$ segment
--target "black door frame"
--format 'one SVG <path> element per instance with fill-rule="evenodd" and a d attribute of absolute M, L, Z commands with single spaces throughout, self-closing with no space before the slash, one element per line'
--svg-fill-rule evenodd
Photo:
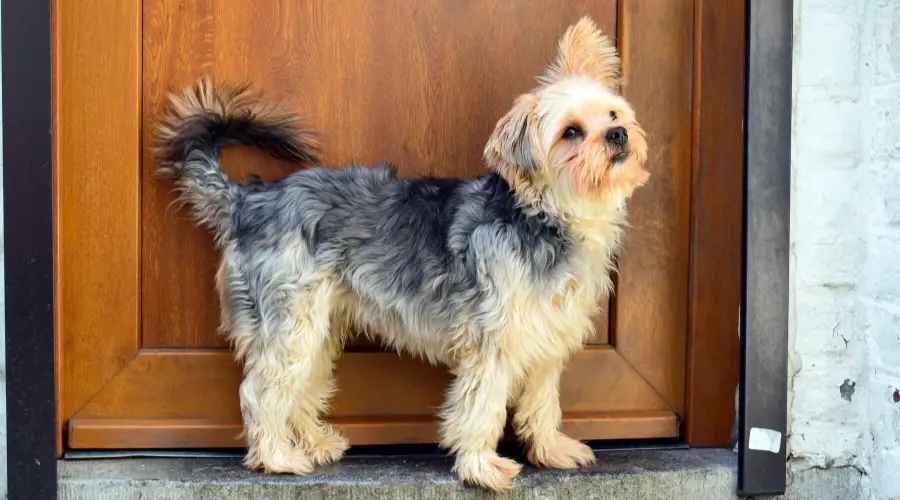
<path fill-rule="evenodd" d="M 790 230 L 791 105 L 793 0 L 749 0 L 747 14 L 747 75 L 745 139 L 743 290 L 740 322 L 742 363 L 738 418 L 739 425 L 738 492 L 745 496 L 784 493 L 786 486 L 786 458 L 789 260 Z"/>
<path fill-rule="evenodd" d="M 2 26 L 3 158 L 6 370 L 7 380 L 7 479 L 9 499 L 47 500 L 56 498 L 56 412 L 54 327 L 53 182 L 52 156 L 51 51 L 51 0 L 3 0 L 2 5 Z"/>

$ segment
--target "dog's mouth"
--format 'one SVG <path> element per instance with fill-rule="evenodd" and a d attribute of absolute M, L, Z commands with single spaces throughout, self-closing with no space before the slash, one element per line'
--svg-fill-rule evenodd
<path fill-rule="evenodd" d="M 616 166 L 621 164 L 625 162 L 629 156 L 628 150 L 623 149 L 622 150 L 614 151 L 611 156 L 610 160 L 611 166 Z"/>

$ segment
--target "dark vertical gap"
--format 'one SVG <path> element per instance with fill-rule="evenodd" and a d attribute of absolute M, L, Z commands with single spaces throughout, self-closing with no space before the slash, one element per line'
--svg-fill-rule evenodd
<path fill-rule="evenodd" d="M 751 4 L 753 0 L 747 0 L 745 11 L 745 74 L 744 97 L 743 153 L 742 224 L 741 232 L 742 238 L 741 269 L 741 300 L 739 308 L 740 359 L 741 365 L 738 388 L 737 435 L 738 461 L 738 478 L 737 491 L 743 491 L 743 472 L 746 466 L 746 452 L 745 448 L 746 438 L 744 431 L 746 424 L 745 406 L 746 396 L 745 365 L 747 357 L 746 326 L 747 253 L 748 185 L 749 171 L 748 166 L 749 146 L 749 137 L 748 128 L 751 110 L 749 105 L 751 80 L 752 24 L 751 20 L 752 12 Z"/>
<path fill-rule="evenodd" d="M 144 139 L 144 81 L 143 77 L 144 53 L 147 49 L 144 44 L 145 9 L 145 5 L 142 1 L 141 7 L 139 33 L 141 50 L 138 61 L 140 75 L 140 87 L 138 92 L 139 120 L 137 133 L 139 134 L 138 170 L 139 168 L 138 187 L 138 280 L 140 292 L 138 296 L 138 339 L 137 343 L 139 351 L 143 346 L 144 336 L 144 311 L 143 306 L 144 298 L 143 294 L 144 268 L 144 214 L 143 207 L 144 187 L 143 178 L 144 174 L 143 169 L 147 166 L 143 165 L 145 148 Z"/>
<path fill-rule="evenodd" d="M 607 342 L 611 347 L 615 348 L 617 337 L 617 309 L 618 303 L 617 298 L 618 284 L 618 272 L 614 272 L 611 276 L 613 287 L 613 292 L 609 298 L 606 305 L 608 309 L 607 334 Z M 621 57 L 622 47 L 621 43 L 622 37 L 623 16 L 622 0 L 616 2 L 616 45 Z"/>

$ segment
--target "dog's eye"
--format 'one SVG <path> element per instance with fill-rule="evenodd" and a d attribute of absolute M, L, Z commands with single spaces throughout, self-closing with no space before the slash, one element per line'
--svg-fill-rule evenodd
<path fill-rule="evenodd" d="M 582 136 L 584 134 L 580 128 L 574 126 L 570 126 L 565 129 L 562 135 L 562 138 L 568 140 L 574 139 Z"/>
<path fill-rule="evenodd" d="M 612 121 L 616 121 L 617 119 L 617 115 L 615 111 L 610 111 L 609 115 Z"/>

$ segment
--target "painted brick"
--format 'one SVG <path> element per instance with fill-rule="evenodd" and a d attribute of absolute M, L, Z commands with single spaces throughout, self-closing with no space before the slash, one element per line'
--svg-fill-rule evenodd
<path fill-rule="evenodd" d="M 861 201 L 868 215 L 870 227 L 885 229 L 900 229 L 900 161 L 896 160 L 889 161 L 872 161 L 865 164 L 862 169 L 867 179 L 868 191 Z"/>
<path fill-rule="evenodd" d="M 898 474 L 900 470 L 900 452 L 896 449 L 879 451 L 876 455 L 875 462 L 875 472 L 872 478 L 872 490 L 877 491 L 877 498 L 890 499 L 895 499 L 900 498 L 900 482 Z"/>
<path fill-rule="evenodd" d="M 876 452 L 887 450 L 900 450 L 900 402 L 894 402 L 896 392 L 900 391 L 900 376 L 895 373 L 880 372 L 873 375 L 870 382 L 868 399 L 872 436 L 877 448 Z"/>
<path fill-rule="evenodd" d="M 882 231 L 875 229 L 869 239 L 868 257 L 864 271 L 866 278 L 863 289 L 867 298 L 889 304 L 900 305 L 900 257 L 900 230 L 895 229 Z"/>
<path fill-rule="evenodd" d="M 900 83 L 874 87 L 870 90 L 871 108 L 869 116 L 864 117 L 866 123 L 871 130 L 864 135 L 865 145 L 867 150 L 865 157 L 869 159 L 879 160 L 900 159 Z"/>
<path fill-rule="evenodd" d="M 833 89 L 856 84 L 858 80 L 858 72 L 855 64 L 849 63 L 858 60 L 860 47 L 860 7 L 853 2 L 835 4 L 832 8 L 811 9 L 808 18 L 804 17 L 804 28 L 810 23 L 816 29 L 800 29 L 798 40 L 802 48 L 797 61 L 799 69 L 799 86 L 821 86 Z M 823 30 L 832 33 L 830 37 L 823 39 L 820 35 Z M 834 64 L 840 60 L 845 64 Z"/>
<path fill-rule="evenodd" d="M 863 470 L 866 498 L 900 498 L 900 403 L 895 403 L 894 391 L 900 391 L 900 3 L 896 0 L 799 0 L 795 1 L 794 98 L 792 176 L 792 230 L 790 350 L 790 448 L 794 468 L 851 465 Z M 853 397 L 842 397 L 841 386 L 845 380 L 855 382 Z"/>
<path fill-rule="evenodd" d="M 861 129 L 858 124 L 859 116 L 859 103 L 857 99 L 848 97 L 834 97 L 822 91 L 811 90 L 802 94 L 796 103 L 794 121 L 797 129 L 804 132 L 793 134 L 799 169 L 810 168 L 852 168 L 857 167 L 860 153 Z"/>
<path fill-rule="evenodd" d="M 896 353 L 900 353 L 900 309 L 894 301 L 881 301 L 863 300 L 861 306 L 859 317 L 868 346 L 869 354 L 867 361 L 867 366 L 872 372 L 873 387 L 886 384 L 900 387 L 900 364 Z M 875 399 L 880 403 L 886 402 L 888 398 L 879 396 Z M 878 383 L 874 382 L 876 377 L 880 377 Z"/>
<path fill-rule="evenodd" d="M 895 42 L 900 39 L 900 3 L 890 0 L 873 1 L 870 8 L 874 10 L 874 24 L 871 36 L 871 45 L 873 49 L 863 60 L 870 64 L 872 81 L 873 85 L 896 82 L 900 77 L 900 44 Z"/>

